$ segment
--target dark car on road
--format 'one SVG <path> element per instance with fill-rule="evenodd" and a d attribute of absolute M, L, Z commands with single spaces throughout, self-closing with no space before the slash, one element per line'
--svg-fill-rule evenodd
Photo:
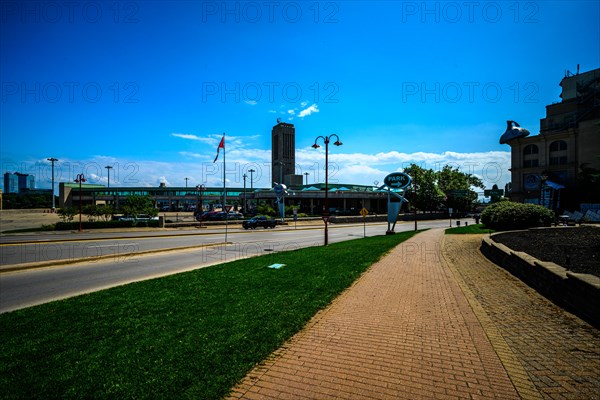
<path fill-rule="evenodd" d="M 262 227 L 266 229 L 269 228 L 274 228 L 277 224 L 274 219 L 270 219 L 264 216 L 257 216 L 247 220 L 242 223 L 243 228 L 247 230 L 248 229 L 255 229 L 258 227 Z"/>

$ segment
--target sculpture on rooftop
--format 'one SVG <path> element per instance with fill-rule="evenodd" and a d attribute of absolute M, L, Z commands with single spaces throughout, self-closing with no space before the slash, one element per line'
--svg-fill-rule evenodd
<path fill-rule="evenodd" d="M 529 136 L 530 132 L 526 129 L 521 127 L 517 122 L 511 120 L 507 120 L 507 127 L 505 131 L 502 135 L 499 141 L 500 144 L 504 144 L 511 140 L 518 138 Z"/>

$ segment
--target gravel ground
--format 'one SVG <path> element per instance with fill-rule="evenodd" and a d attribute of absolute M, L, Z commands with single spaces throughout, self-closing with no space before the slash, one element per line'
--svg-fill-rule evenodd
<path fill-rule="evenodd" d="M 569 227 L 542 229 L 535 229 L 527 231 L 509 232 L 491 236 L 495 241 L 503 244 L 516 251 L 521 251 L 543 261 L 553 262 L 573 272 L 591 274 L 600 277 L 600 227 L 583 226 L 585 227 Z"/>

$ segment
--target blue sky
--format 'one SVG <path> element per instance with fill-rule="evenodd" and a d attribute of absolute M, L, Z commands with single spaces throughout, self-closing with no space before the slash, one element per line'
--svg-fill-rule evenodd
<path fill-rule="evenodd" d="M 334 182 L 368 184 L 413 162 L 435 169 L 449 163 L 501 187 L 509 180 L 510 147 L 497 143 L 510 118 L 537 134 L 547 104 L 560 101 L 560 81 L 567 70 L 590 70 L 600 67 L 600 9 L 597 1 L 469 2 L 334 1 L 330 2 L 226 2 L 160 1 L 126 2 L 98 1 L 84 2 L 2 1 L 0 48 L 1 97 L 0 102 L 0 153 L 3 173 L 16 171 L 36 174 L 37 187 L 50 187 L 49 157 L 58 157 L 57 180 L 71 180 L 82 171 L 91 183 L 107 183 L 107 165 L 111 165 L 111 186 L 178 186 L 203 184 L 220 186 L 222 165 L 212 163 L 221 133 L 227 132 L 228 186 L 243 186 L 241 175 L 250 168 L 255 169 L 254 186 L 269 186 L 270 132 L 277 118 L 295 124 L 298 173 L 309 172 L 308 182 L 323 181 L 324 153 L 310 148 L 318 135 L 338 134 L 344 145 L 330 149 Z"/>

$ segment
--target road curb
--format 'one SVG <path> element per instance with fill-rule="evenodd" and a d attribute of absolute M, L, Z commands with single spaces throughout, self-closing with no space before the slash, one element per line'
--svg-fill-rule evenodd
<path fill-rule="evenodd" d="M 7 266 L 0 267 L 0 275 L 9 272 L 14 272 L 32 269 L 66 265 L 95 261 L 113 258 L 117 257 L 138 256 L 161 253 L 181 251 L 202 248 L 220 246 L 226 244 L 232 244 L 232 242 L 221 242 L 217 243 L 213 243 L 164 249 L 148 250 L 132 253 L 122 255 L 110 254 L 105 255 L 80 258 L 68 259 L 40 262 L 15 264 Z"/>

